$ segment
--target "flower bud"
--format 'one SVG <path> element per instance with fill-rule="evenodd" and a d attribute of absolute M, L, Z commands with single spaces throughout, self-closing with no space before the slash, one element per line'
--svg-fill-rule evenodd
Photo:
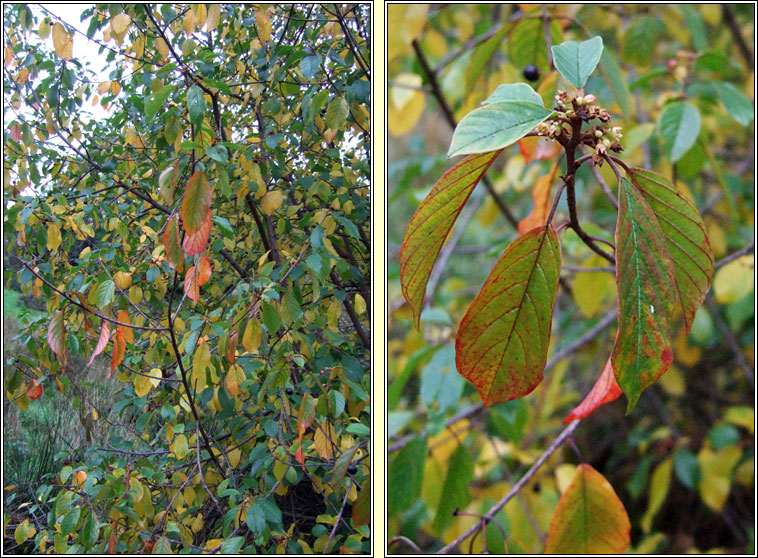
<path fill-rule="evenodd" d="M 589 94 L 585 96 L 584 97 L 584 102 L 587 103 L 591 103 L 595 101 L 596 99 L 596 98 L 593 94 Z"/>

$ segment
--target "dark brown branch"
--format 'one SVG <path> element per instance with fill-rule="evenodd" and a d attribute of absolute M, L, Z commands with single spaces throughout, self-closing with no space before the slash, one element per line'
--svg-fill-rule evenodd
<path fill-rule="evenodd" d="M 221 249 L 219 252 L 220 255 L 226 259 L 243 279 L 246 279 L 248 276 L 244 269 L 240 265 L 229 253 L 226 249 Z"/>
<path fill-rule="evenodd" d="M 357 314 L 350 301 L 348 296 L 344 298 L 343 305 L 348 313 L 351 320 L 365 347 L 370 350 L 371 346 L 370 338 L 364 329 Z M 339 278 L 333 270 L 330 273 L 330 280 L 341 289 L 343 286 Z"/>
<path fill-rule="evenodd" d="M 743 37 L 740 29 L 730 5 L 728 4 L 721 4 L 722 14 L 725 22 L 729 28 L 740 52 L 743 58 L 745 59 L 748 69 L 752 69 L 755 64 L 753 55 Z"/>

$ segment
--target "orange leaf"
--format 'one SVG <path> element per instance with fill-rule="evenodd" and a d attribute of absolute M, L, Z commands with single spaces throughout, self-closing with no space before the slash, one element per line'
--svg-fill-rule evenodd
<path fill-rule="evenodd" d="M 206 218 L 201 227 L 191 233 L 187 233 L 184 240 L 183 247 L 187 255 L 190 256 L 198 254 L 204 250 L 208 242 L 211 225 L 211 214 L 210 210 L 207 210 Z"/>
<path fill-rule="evenodd" d="M 184 291 L 190 299 L 196 302 L 199 300 L 199 288 L 198 283 L 195 272 L 195 266 L 193 265 L 188 268 L 185 275 L 184 286 Z"/>
<path fill-rule="evenodd" d="M 88 368 L 94 360 L 94 358 L 102 352 L 107 344 L 110 338 L 110 334 L 108 324 L 103 320 L 102 322 L 100 334 L 97 344 L 87 364 Z"/>
<path fill-rule="evenodd" d="M 124 339 L 130 343 L 134 343 L 134 338 L 133 329 L 129 327 L 118 325 L 117 330 L 123 332 Z M 117 320 L 120 322 L 131 325 L 131 321 L 128 312 L 125 310 L 121 310 L 118 314 Z"/>
<path fill-rule="evenodd" d="M 532 212 L 518 224 L 518 228 L 520 235 L 534 228 L 545 224 L 551 208 L 552 202 L 550 194 L 552 183 L 558 168 L 558 161 L 556 161 L 547 175 L 540 177 L 536 182 L 532 190 L 532 195 L 534 202 L 534 206 Z"/>
<path fill-rule="evenodd" d="M 168 222 L 164 231 L 163 238 L 164 250 L 170 267 L 180 274 L 184 269 L 184 255 L 181 249 L 179 233 L 178 215 L 174 215 Z"/>
<path fill-rule="evenodd" d="M 304 462 L 304 455 L 302 451 L 302 441 L 300 438 L 300 445 L 294 455 L 295 459 L 300 463 L 304 471 L 305 471 Z"/>
<path fill-rule="evenodd" d="M 545 160 L 550 159 L 558 155 L 561 151 L 562 147 L 557 141 L 547 138 L 535 136 L 529 136 L 519 140 L 518 145 L 527 165 L 536 160 Z"/>
<path fill-rule="evenodd" d="M 236 355 L 236 349 L 238 342 L 238 332 L 235 331 L 231 336 L 228 343 L 226 355 L 229 361 L 233 364 L 235 363 Z"/>
<path fill-rule="evenodd" d="M 116 334 L 114 341 L 114 346 L 111 364 L 111 370 L 108 376 L 109 378 L 112 376 L 119 364 L 123 362 L 125 355 L 125 350 L 126 344 L 123 331 L 118 328 Z"/>
<path fill-rule="evenodd" d="M 622 392 L 616 381 L 610 359 L 608 359 L 602 372 L 595 384 L 585 398 L 564 420 L 564 424 L 587 417 L 599 407 L 618 398 Z"/>
<path fill-rule="evenodd" d="M 198 170 L 192 175 L 187 184 L 183 200 L 181 213 L 184 229 L 188 234 L 192 234 L 203 227 L 210 210 L 212 199 L 212 187 L 202 171 Z"/>
<path fill-rule="evenodd" d="M 620 554 L 628 547 L 630 540 L 630 523 L 626 510 L 610 484 L 600 473 L 587 464 L 580 464 L 577 468 L 573 481 L 563 494 L 551 519 L 545 551 L 546 554 L 565 554 L 572 555 L 595 554 Z"/>
<path fill-rule="evenodd" d="M 56 313 L 51 320 L 48 329 L 47 340 L 49 345 L 53 352 L 57 355 L 62 367 L 65 367 L 66 361 L 65 334 L 65 323 L 63 310 Z"/>
<path fill-rule="evenodd" d="M 43 390 L 42 385 L 38 384 L 36 379 L 32 379 L 27 389 L 26 394 L 29 399 L 35 399 L 41 396 Z"/>
<path fill-rule="evenodd" d="M 198 286 L 202 286 L 210 279 L 212 271 L 211 270 L 211 266 L 208 257 L 203 256 L 200 261 L 200 265 L 198 275 Z"/>

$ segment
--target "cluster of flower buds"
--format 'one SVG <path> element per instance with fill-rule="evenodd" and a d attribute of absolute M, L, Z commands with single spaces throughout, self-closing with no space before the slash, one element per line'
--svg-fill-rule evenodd
<path fill-rule="evenodd" d="M 592 104 L 597 99 L 593 94 L 579 95 L 572 99 L 566 91 L 559 91 L 555 98 L 557 102 L 556 111 L 563 113 L 567 117 L 571 118 L 575 116 L 579 117 L 583 121 L 587 122 L 593 119 L 598 119 L 603 122 L 609 122 L 611 118 L 606 109 Z"/>
<path fill-rule="evenodd" d="M 554 139 L 563 134 L 567 134 L 569 131 L 564 128 L 564 123 L 558 120 L 551 120 L 546 122 L 542 122 L 534 128 L 538 135 Z"/>

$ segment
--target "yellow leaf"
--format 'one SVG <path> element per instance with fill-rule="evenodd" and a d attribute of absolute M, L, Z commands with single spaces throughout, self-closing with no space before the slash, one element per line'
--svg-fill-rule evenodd
<path fill-rule="evenodd" d="M 196 22 L 198 27 L 201 28 L 204 26 L 207 18 L 207 9 L 205 4 L 197 4 L 196 7 L 197 8 L 196 13 Z"/>
<path fill-rule="evenodd" d="M 195 30 L 196 22 L 196 18 L 194 12 L 190 9 L 185 16 L 182 22 L 182 28 L 187 36 L 190 36 Z"/>
<path fill-rule="evenodd" d="M 162 59 L 166 59 L 169 53 L 168 45 L 163 38 L 158 38 L 155 42 L 156 48 L 161 56 Z"/>
<path fill-rule="evenodd" d="M 205 20 L 206 31 L 211 31 L 217 28 L 220 22 L 221 8 L 221 4 L 214 3 L 208 8 L 206 22 Z"/>
<path fill-rule="evenodd" d="M 59 248 L 62 239 L 59 225 L 54 223 L 49 223 L 47 230 L 47 249 L 53 251 L 57 250 Z"/>
<path fill-rule="evenodd" d="M 754 434 L 754 426 L 755 420 L 754 413 L 754 409 L 748 406 L 733 406 L 728 408 L 724 416 L 725 420 L 735 425 L 743 427 L 747 429 L 751 436 Z"/>
<path fill-rule="evenodd" d="M 255 319 L 250 319 L 248 322 L 242 337 L 242 345 L 248 353 L 253 353 L 257 351 L 261 343 L 262 331 L 261 323 Z"/>
<path fill-rule="evenodd" d="M 241 452 L 239 448 L 238 448 L 231 451 L 227 454 L 227 458 L 232 468 L 236 468 L 240 460 Z"/>
<path fill-rule="evenodd" d="M 366 312 L 366 303 L 364 299 L 361 294 L 356 293 L 354 303 L 354 309 L 358 314 L 362 314 Z"/>
<path fill-rule="evenodd" d="M 121 90 L 121 86 L 119 82 L 115 81 L 111 81 L 110 84 L 110 90 L 114 95 L 118 95 Z"/>
<path fill-rule="evenodd" d="M 115 16 L 111 21 L 111 28 L 116 34 L 120 35 L 126 32 L 130 26 L 131 20 L 130 15 L 123 13 Z"/>
<path fill-rule="evenodd" d="M 177 459 L 183 459 L 189 452 L 188 442 L 186 437 L 183 433 L 174 438 L 174 440 L 170 447 L 171 451 L 175 454 Z"/>
<path fill-rule="evenodd" d="M 236 397 L 240 392 L 239 386 L 246 378 L 245 373 L 239 364 L 235 364 L 230 367 L 226 377 L 225 385 L 227 390 L 231 395 Z"/>
<path fill-rule="evenodd" d="M 649 532 L 651 528 L 653 519 L 668 495 L 673 464 L 673 460 L 670 457 L 658 465 L 652 475 L 649 491 L 648 507 L 642 519 L 640 524 L 644 532 Z"/>
<path fill-rule="evenodd" d="M 152 384 L 150 378 L 140 374 L 135 374 L 133 381 L 134 389 L 135 393 L 138 397 L 142 397 L 148 394 L 152 388 Z"/>
<path fill-rule="evenodd" d="M 576 465 L 565 463 L 558 466 L 555 470 L 556 481 L 560 492 L 562 495 L 570 485 L 574 478 L 576 471 Z"/>
<path fill-rule="evenodd" d="M 191 530 L 195 533 L 197 533 L 202 529 L 204 525 L 203 518 L 202 514 L 198 514 L 198 516 L 191 522 L 190 526 Z"/>
<path fill-rule="evenodd" d="M 337 328 L 337 322 L 342 312 L 342 306 L 337 300 L 332 300 L 329 306 L 327 311 L 327 315 L 328 323 L 331 328 Z"/>
<path fill-rule="evenodd" d="M 281 190 L 274 190 L 265 194 L 260 203 L 261 211 L 266 215 L 271 215 L 283 204 L 283 196 Z"/>
<path fill-rule="evenodd" d="M 197 390 L 201 390 L 207 387 L 206 370 L 210 365 L 211 357 L 208 343 L 203 343 L 195 349 L 195 352 L 193 358 L 193 366 L 190 378 L 190 384 L 193 389 Z"/>
<path fill-rule="evenodd" d="M 331 459 L 334 454 L 334 447 L 332 442 L 335 441 L 335 434 L 330 422 L 325 422 L 318 427 L 314 436 L 314 442 L 313 446 L 318 454 L 320 456 L 325 459 Z"/>
<path fill-rule="evenodd" d="M 256 19 L 258 36 L 262 44 L 268 42 L 271 36 L 272 26 L 269 15 L 267 10 L 261 6 L 256 13 Z"/>
<path fill-rule="evenodd" d="M 398 75 L 393 81 L 395 84 L 390 91 L 390 100 L 388 110 L 388 130 L 394 136 L 400 136 L 406 134 L 414 128 L 424 110 L 425 102 L 424 94 L 418 89 L 423 82 L 420 75 L 408 73 Z"/>
<path fill-rule="evenodd" d="M 585 317 L 593 317 L 607 306 L 606 302 L 615 298 L 616 287 L 614 274 L 600 271 L 596 272 L 577 272 L 572 285 L 573 296 L 580 310 Z M 606 261 L 598 255 L 592 255 L 583 263 L 582 267 L 602 267 Z"/>
<path fill-rule="evenodd" d="M 720 268 L 716 273 L 713 282 L 713 287 L 716 300 L 720 303 L 731 303 L 739 301 L 754 290 L 753 280 L 754 278 L 754 255 L 746 255 L 738 258 Z"/>
<path fill-rule="evenodd" d="M 64 26 L 58 22 L 53 27 L 52 34 L 54 49 L 59 58 L 63 60 L 72 60 L 72 55 L 73 39 L 66 32 Z"/>
<path fill-rule="evenodd" d="M 728 497 L 731 486 L 731 472 L 740 459 L 741 451 L 737 446 L 731 445 L 715 453 L 707 442 L 698 454 L 698 459 L 701 469 L 701 475 L 698 488 L 702 500 L 715 511 L 721 511 Z"/>
<path fill-rule="evenodd" d="M 679 331 L 674 340 L 673 346 L 675 355 L 677 360 L 686 366 L 693 366 L 699 361 L 701 354 L 701 348 L 688 344 L 688 337 L 684 327 L 682 327 Z"/>
<path fill-rule="evenodd" d="M 387 8 L 388 29 L 393 29 L 393 35 L 392 40 L 388 41 L 387 50 L 388 61 L 390 62 L 396 57 L 411 52 L 411 41 L 416 38 L 423 29 L 428 20 L 427 15 L 429 8 L 429 4 L 390 4 Z"/>
<path fill-rule="evenodd" d="M 131 274 L 129 273 L 119 271 L 114 274 L 114 281 L 119 288 L 123 290 L 127 289 L 131 286 L 132 280 Z"/>

